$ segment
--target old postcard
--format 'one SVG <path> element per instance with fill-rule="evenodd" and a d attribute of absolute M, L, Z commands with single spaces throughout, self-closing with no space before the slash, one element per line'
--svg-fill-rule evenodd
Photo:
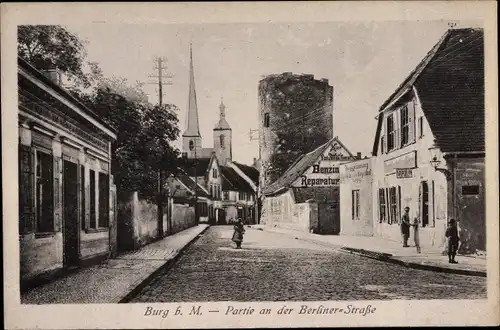
<path fill-rule="evenodd" d="M 8 329 L 205 328 L 499 325 L 499 261 L 496 3 L 485 1 L 411 2 L 108 3 L 50 3 L 2 4 L 2 116 L 5 322 Z"/>

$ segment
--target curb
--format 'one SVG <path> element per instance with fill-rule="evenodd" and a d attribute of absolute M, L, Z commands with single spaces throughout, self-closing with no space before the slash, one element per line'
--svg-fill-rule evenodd
<path fill-rule="evenodd" d="M 449 268 L 433 265 L 422 264 L 413 262 L 408 262 L 400 259 L 396 259 L 392 254 L 348 247 L 343 246 L 339 249 L 340 251 L 360 256 L 407 267 L 408 268 L 432 271 L 436 272 L 482 277 L 487 277 L 487 272 L 481 271 Z M 266 231 L 289 236 L 293 236 L 297 239 L 315 243 L 319 245 L 332 247 L 340 247 L 336 245 L 319 241 L 313 239 L 300 237 L 300 235 L 297 236 L 277 231 L 262 229 Z"/>
<path fill-rule="evenodd" d="M 138 283 L 131 286 L 133 287 L 126 295 L 118 297 L 112 300 L 111 303 L 127 303 L 133 298 L 146 286 L 153 280 L 153 278 L 161 272 L 170 269 L 178 260 L 181 256 L 183 252 L 202 236 L 205 231 L 211 226 L 208 225 L 184 246 L 180 248 L 174 256 L 147 276 L 146 278 L 137 282 Z"/>

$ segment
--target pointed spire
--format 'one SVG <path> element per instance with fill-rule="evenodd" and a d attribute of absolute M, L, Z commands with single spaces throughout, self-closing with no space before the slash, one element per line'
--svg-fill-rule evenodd
<path fill-rule="evenodd" d="M 220 111 L 220 119 L 225 118 L 225 109 L 226 107 L 223 102 L 223 97 L 221 97 L 221 103 L 219 107 Z"/>
<path fill-rule="evenodd" d="M 188 105 L 187 122 L 186 129 L 183 136 L 189 136 L 200 137 L 199 126 L 199 122 L 197 104 L 195 85 L 194 71 L 192 51 L 192 45 L 190 42 L 190 53 L 189 82 L 189 94 Z"/>

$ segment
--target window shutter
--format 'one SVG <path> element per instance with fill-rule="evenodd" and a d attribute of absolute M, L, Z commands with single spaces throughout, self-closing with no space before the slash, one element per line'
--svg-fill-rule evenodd
<path fill-rule="evenodd" d="M 408 106 L 408 122 L 409 128 L 408 139 L 410 143 L 415 142 L 416 138 L 416 129 L 415 110 L 416 106 L 415 104 L 415 100 L 412 100 Z"/>
<path fill-rule="evenodd" d="M 422 183 L 420 183 L 419 186 L 418 204 L 418 210 L 417 217 L 420 223 L 420 218 L 423 210 L 422 195 L 423 191 L 422 190 Z"/>
<path fill-rule="evenodd" d="M 387 153 L 388 151 L 388 130 L 387 132 L 388 127 L 387 122 L 387 118 L 384 118 L 383 125 L 383 138 L 384 136 L 383 142 L 384 146 L 383 144 L 384 153 Z"/>
<path fill-rule="evenodd" d="M 20 145 L 19 148 L 19 233 L 22 234 L 30 233 L 34 231 L 34 188 L 33 184 L 34 180 L 33 153 L 29 146 Z"/>
<path fill-rule="evenodd" d="M 397 220 L 399 224 L 401 221 L 401 186 L 398 186 L 397 195 L 397 207 L 398 212 Z"/>
<path fill-rule="evenodd" d="M 60 183 L 61 166 L 62 162 L 61 157 L 53 156 L 54 169 L 53 176 L 54 192 L 53 197 L 54 195 L 54 230 L 58 233 L 61 229 L 61 224 L 62 218 L 61 214 L 62 210 L 62 198 L 61 200 L 62 192 L 62 186 Z"/>

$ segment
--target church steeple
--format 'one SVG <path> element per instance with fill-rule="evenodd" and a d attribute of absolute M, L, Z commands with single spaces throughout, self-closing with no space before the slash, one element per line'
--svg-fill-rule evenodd
<path fill-rule="evenodd" d="M 189 79 L 189 92 L 186 130 L 183 134 L 183 136 L 188 137 L 201 137 L 199 130 L 199 119 L 198 114 L 196 94 L 195 85 L 194 71 L 192 50 L 192 46 L 190 43 L 190 56 Z"/>
<path fill-rule="evenodd" d="M 221 102 L 219 106 L 220 113 L 219 116 L 220 117 L 218 122 L 213 130 L 214 132 L 214 150 L 218 160 L 221 165 L 226 165 L 228 161 L 232 161 L 232 131 L 228 123 L 225 118 L 225 111 L 226 107 L 221 96 Z"/>
<path fill-rule="evenodd" d="M 218 122 L 214 129 L 215 130 L 231 130 L 231 129 L 228 123 L 225 118 L 225 111 L 226 107 L 223 102 L 223 98 L 221 96 L 221 102 L 219 106 L 220 113 L 220 117 Z"/>

